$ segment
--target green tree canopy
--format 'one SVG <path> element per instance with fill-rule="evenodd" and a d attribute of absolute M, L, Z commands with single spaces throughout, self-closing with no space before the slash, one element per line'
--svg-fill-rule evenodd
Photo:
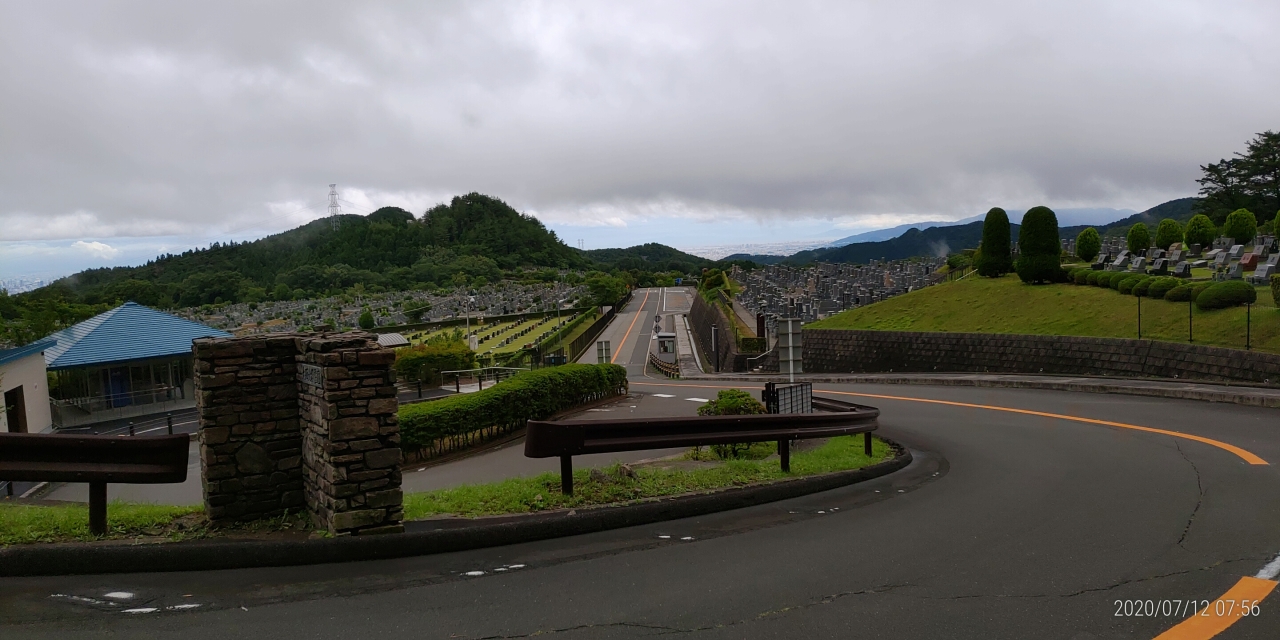
<path fill-rule="evenodd" d="M 977 265 L 979 275 L 987 277 L 999 277 L 1012 271 L 1012 263 L 1010 251 L 1010 225 L 1006 212 L 999 207 L 990 209 L 986 215 L 982 230 L 981 252 Z"/>
<path fill-rule="evenodd" d="M 1162 220 L 1157 227 L 1155 237 L 1155 246 L 1167 250 L 1172 245 L 1181 243 L 1183 239 L 1183 230 L 1181 225 L 1175 220 L 1167 218 Z"/>
<path fill-rule="evenodd" d="M 361 329 L 368 330 L 373 329 L 376 325 L 375 319 L 369 310 L 365 310 L 358 316 L 358 324 Z"/>
<path fill-rule="evenodd" d="M 1201 185 L 1200 194 L 1202 198 L 1196 205 L 1196 212 L 1206 214 L 1218 224 L 1223 224 L 1230 212 L 1243 208 L 1261 212 L 1265 217 L 1262 222 L 1268 221 L 1280 205 L 1280 133 L 1267 131 L 1257 134 L 1254 139 L 1248 142 L 1244 153 L 1236 153 L 1234 157 L 1200 167 L 1204 176 L 1196 181 Z"/>
<path fill-rule="evenodd" d="M 1129 230 L 1126 237 L 1127 247 L 1131 253 L 1137 254 L 1144 251 L 1150 247 L 1151 237 L 1150 231 L 1144 223 L 1139 222 L 1133 225 Z"/>
<path fill-rule="evenodd" d="M 1019 237 L 1019 257 L 1015 266 L 1017 273 L 1023 282 L 1030 284 L 1060 281 L 1064 275 L 1061 266 L 1061 244 L 1059 238 L 1059 229 L 1056 215 L 1049 207 L 1037 206 L 1027 211 L 1022 220 Z"/>
<path fill-rule="evenodd" d="M 1226 217 L 1222 230 L 1222 235 L 1234 239 L 1237 244 L 1248 244 L 1257 235 L 1257 222 L 1253 213 L 1246 209 L 1241 208 L 1234 211 Z"/>
<path fill-rule="evenodd" d="M 1076 255 L 1081 259 L 1087 262 L 1091 262 L 1099 255 L 1101 248 L 1101 240 L 1100 235 L 1096 229 L 1092 227 L 1088 227 L 1079 233 L 1076 239 Z"/>
<path fill-rule="evenodd" d="M 1204 247 L 1210 246 L 1217 235 L 1217 231 L 1216 227 L 1210 218 L 1203 214 L 1197 214 L 1190 219 L 1185 231 L 1185 241 L 1189 244 L 1198 244 Z"/>

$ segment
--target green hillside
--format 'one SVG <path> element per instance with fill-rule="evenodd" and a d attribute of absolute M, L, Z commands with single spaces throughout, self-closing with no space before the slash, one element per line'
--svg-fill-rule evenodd
<path fill-rule="evenodd" d="M 714 265 L 713 261 L 683 252 L 668 246 L 656 243 L 649 243 L 626 248 L 613 248 L 589 250 L 585 252 L 588 258 L 612 269 L 654 271 L 677 271 L 681 273 L 697 274 L 701 269 Z"/>
<path fill-rule="evenodd" d="M 1068 284 L 1026 286 L 1014 274 L 996 279 L 973 277 L 921 289 L 860 308 L 856 308 L 806 326 L 817 329 L 860 329 L 931 332 L 963 332 L 1136 338 L 1138 298 L 1106 288 Z M 1195 343 L 1244 349 L 1246 312 L 1244 307 L 1210 311 L 1193 311 Z M 1142 298 L 1142 338 L 1183 342 L 1187 340 L 1188 304 Z M 1267 287 L 1257 287 L 1258 301 L 1252 312 L 1252 348 L 1280 354 L 1280 314 Z"/>

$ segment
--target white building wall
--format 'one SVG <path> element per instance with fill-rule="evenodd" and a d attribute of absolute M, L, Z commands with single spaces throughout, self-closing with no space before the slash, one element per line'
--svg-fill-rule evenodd
<path fill-rule="evenodd" d="M 46 366 L 43 353 L 37 352 L 23 358 L 0 365 L 0 392 L 7 392 L 19 386 L 23 387 L 24 401 L 26 410 L 28 432 L 33 433 L 48 432 L 52 430 L 52 422 L 47 384 Z M 9 428 L 5 411 L 0 408 L 0 431 L 8 432 Z M 3 395 L 0 393 L 0 404 L 3 404 Z"/>

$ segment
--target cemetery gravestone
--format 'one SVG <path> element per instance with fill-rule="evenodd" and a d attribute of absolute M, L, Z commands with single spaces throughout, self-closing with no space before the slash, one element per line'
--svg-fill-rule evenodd
<path fill-rule="evenodd" d="M 1175 267 L 1173 275 L 1180 278 L 1191 278 L 1191 266 L 1187 261 L 1178 262 Z"/>
<path fill-rule="evenodd" d="M 1270 277 L 1276 273 L 1276 269 L 1275 265 L 1265 264 L 1260 266 L 1250 278 L 1251 282 L 1264 285 L 1269 283 Z"/>
<path fill-rule="evenodd" d="M 1259 255 L 1252 253 L 1244 254 L 1239 263 L 1243 270 L 1249 271 L 1254 270 L 1258 267 L 1259 259 Z"/>
<path fill-rule="evenodd" d="M 1168 275 L 1168 259 L 1164 258 L 1159 258 L 1154 261 L 1149 273 L 1153 275 Z"/>
<path fill-rule="evenodd" d="M 1136 272 L 1144 272 L 1146 264 L 1147 258 L 1140 256 L 1133 260 L 1133 261 L 1129 268 L 1129 271 Z"/>
<path fill-rule="evenodd" d="M 1233 260 L 1237 260 L 1241 258 L 1244 254 L 1244 246 L 1237 244 L 1231 246 L 1228 252 Z"/>
<path fill-rule="evenodd" d="M 1192 243 L 1188 249 L 1189 253 L 1188 255 L 1192 257 L 1197 257 L 1201 255 L 1202 249 L 1201 245 L 1197 243 Z"/>
<path fill-rule="evenodd" d="M 1240 263 L 1237 262 L 1232 264 L 1225 277 L 1227 280 L 1238 280 L 1243 278 L 1243 270 Z"/>

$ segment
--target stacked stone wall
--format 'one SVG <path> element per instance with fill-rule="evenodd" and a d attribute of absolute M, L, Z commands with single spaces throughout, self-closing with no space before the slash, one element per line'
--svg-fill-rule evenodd
<path fill-rule="evenodd" d="M 401 453 L 397 417 L 397 393 L 389 371 L 395 357 L 390 349 L 368 349 L 362 337 L 338 337 L 306 341 L 305 352 L 298 355 L 299 381 L 298 405 L 304 434 L 304 455 L 307 506 L 319 526 L 337 532 L 377 533 L 402 530 Z"/>
<path fill-rule="evenodd" d="M 318 527 L 335 534 L 367 534 L 402 530 L 402 503 L 396 391 L 391 372 L 395 352 L 379 347 L 373 334 L 359 332 L 342 334 L 272 334 L 250 338 L 197 339 L 193 345 L 206 513 L 213 522 L 236 522 L 270 517 L 306 507 Z"/>
<path fill-rule="evenodd" d="M 198 340 L 194 346 L 194 365 L 201 446 L 201 462 L 206 514 L 213 521 L 240 521 L 272 516 L 304 506 L 301 434 L 297 412 L 296 341 L 292 335 L 248 340 Z"/>
<path fill-rule="evenodd" d="M 815 373 L 923 372 L 1028 373 L 1189 379 L 1222 382 L 1242 382 L 1280 384 L 1280 356 L 1250 351 L 1160 341 L 1085 337 L 963 333 L 804 329 L 804 371 Z"/>
<path fill-rule="evenodd" d="M 694 292 L 692 308 L 688 315 L 689 324 L 699 348 L 708 363 L 714 359 L 715 353 L 712 348 L 712 324 L 717 325 L 718 329 L 717 341 L 719 360 L 719 372 L 746 371 L 746 360 L 751 355 L 738 353 L 732 329 L 729 325 L 730 320 L 726 318 L 719 308 L 706 302 L 699 292 Z"/>

